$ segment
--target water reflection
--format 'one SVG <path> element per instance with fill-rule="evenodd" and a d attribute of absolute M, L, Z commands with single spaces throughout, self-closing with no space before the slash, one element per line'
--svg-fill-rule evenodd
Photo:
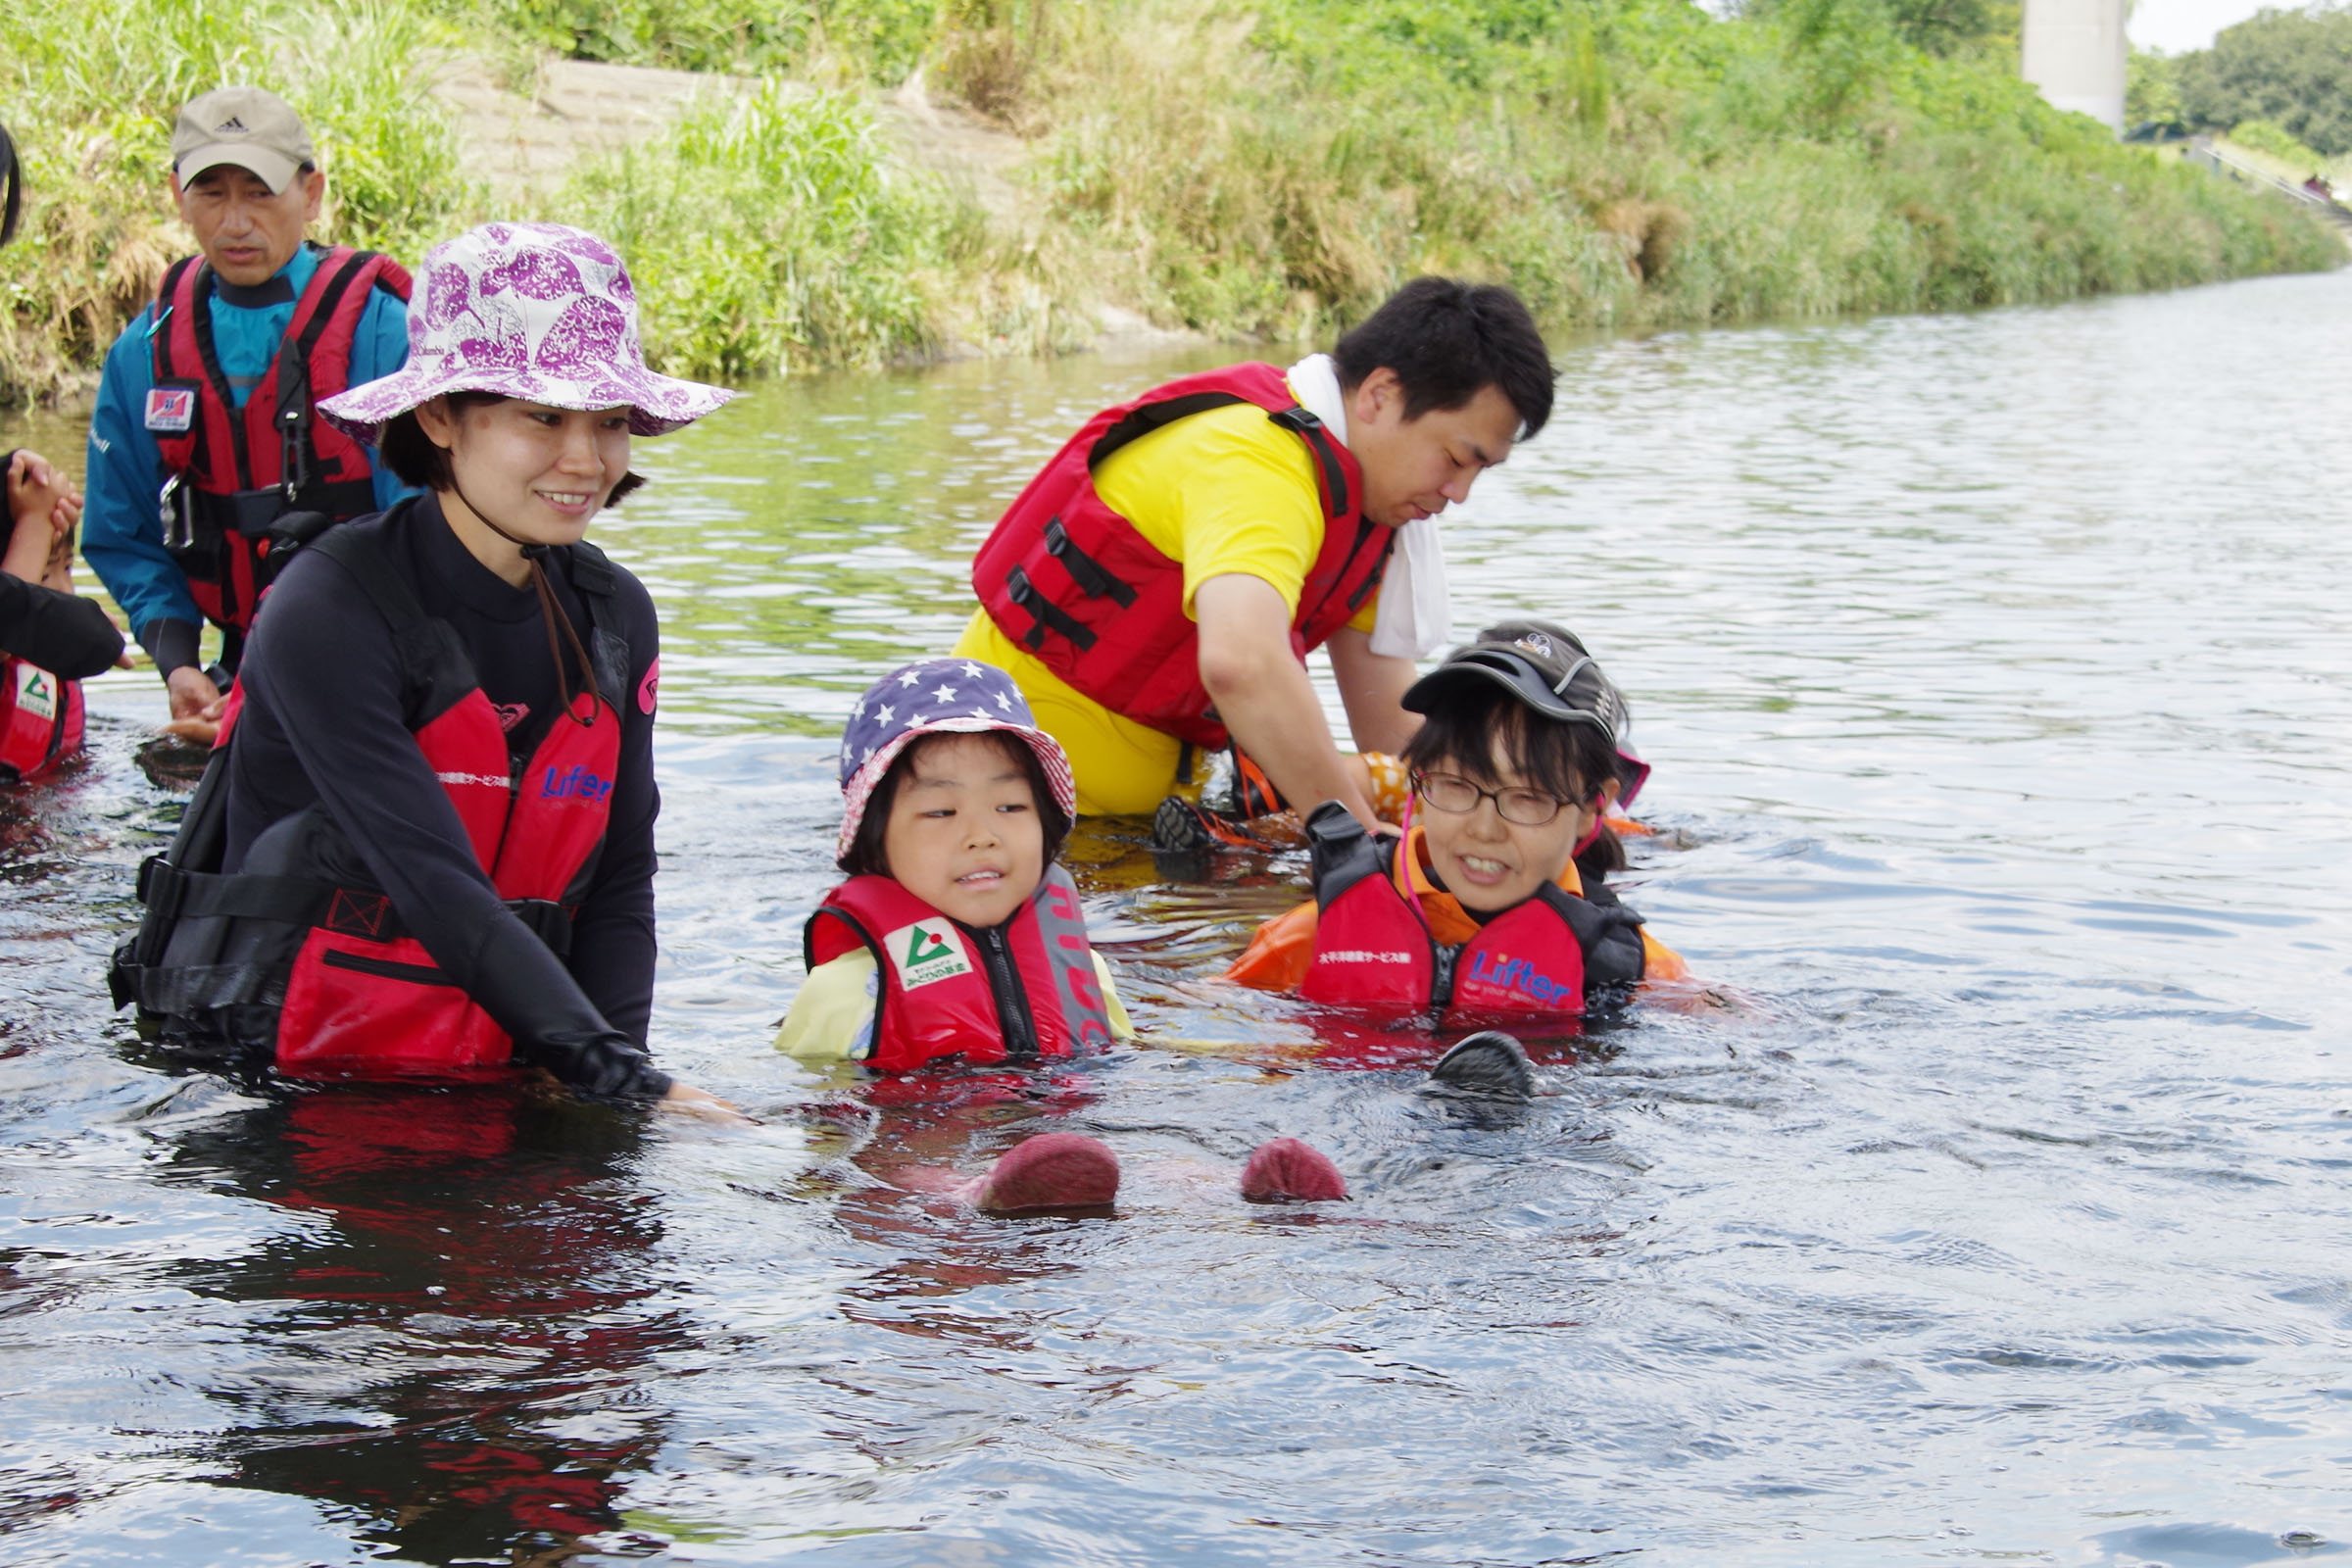
<path fill-rule="evenodd" d="M 164 1278 L 203 1299 L 238 1305 L 239 1341 L 208 1369 L 206 1394 L 225 1408 L 227 1424 L 189 1454 L 224 1486 L 319 1499 L 349 1513 L 356 1540 L 428 1563 L 466 1560 L 497 1541 L 519 1560 L 558 1562 L 620 1523 L 615 1500 L 663 1439 L 657 1363 L 684 1343 L 685 1324 L 649 1303 L 662 1227 L 635 1181 L 638 1118 L 514 1091 L 348 1088 L 277 1098 L 172 1138 L 158 1181 L 202 1188 L 283 1211 L 264 1244 L 232 1259 L 188 1260 Z"/>
<path fill-rule="evenodd" d="M 643 456 L 658 484 L 600 533 L 657 588 L 666 623 L 657 1052 L 768 1120 L 742 1136 L 527 1105 L 494 1148 L 422 1125 L 304 1134 L 298 1111 L 168 1072 L 105 1012 L 98 980 L 137 858 L 177 808 L 133 760 L 152 676 L 99 681 L 90 764 L 0 815 L 0 1523 L 15 1555 L 58 1561 L 354 1561 L 365 1555 L 1125 1564 L 1697 1561 L 1762 1564 L 2255 1562 L 2352 1541 L 2341 1479 L 2352 1441 L 2352 537 L 2339 524 L 2352 478 L 2352 279 L 2338 275 L 2034 310 L 1580 344 L 1566 354 L 1560 415 L 1449 526 L 1461 620 L 1539 607 L 1589 635 L 1634 699 L 1656 778 L 1628 897 L 1702 977 L 1756 1001 L 1731 1017 L 1658 1010 L 1541 1054 L 1542 1096 L 1500 1121 L 1420 1094 L 1412 1051 L 1331 1071 L 1313 1009 L 1213 981 L 1250 928 L 1302 897 L 1298 858 L 1233 858 L 1184 881 L 1117 822 L 1079 835 L 1071 858 L 1145 1042 L 1034 1098 L 890 1103 L 767 1049 L 796 985 L 799 925 L 830 882 L 838 719 L 875 669 L 944 645 L 964 615 L 963 562 L 1004 495 L 1093 408 L 1190 365 L 980 365 L 772 387 Z M 1026 1224 L 980 1219 L 905 1185 L 919 1168 L 974 1171 L 1014 1137 L 1050 1126 L 1104 1138 L 1129 1173 L 1111 1216 Z M 1251 1208 L 1231 1191 L 1241 1159 L 1276 1135 L 1325 1148 L 1356 1196 L 1308 1215 Z"/>

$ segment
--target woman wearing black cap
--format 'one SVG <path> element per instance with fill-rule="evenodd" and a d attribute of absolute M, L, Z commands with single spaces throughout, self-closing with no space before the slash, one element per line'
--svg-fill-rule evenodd
<path fill-rule="evenodd" d="M 1514 620 L 1490 628 L 1408 690 L 1403 706 L 1427 716 L 1405 753 L 1415 791 L 1404 839 L 1373 839 L 1346 812 L 1320 808 L 1309 819 L 1316 900 L 1263 926 L 1226 977 L 1258 989 L 1295 990 L 1312 1000 L 1452 1024 L 1467 1020 L 1569 1023 L 1644 982 L 1687 977 L 1681 957 L 1646 935 L 1640 915 L 1617 901 L 1601 879 L 1625 863 L 1603 810 L 1637 793 L 1649 770 L 1631 750 L 1625 701 L 1572 632 L 1548 622 Z"/>

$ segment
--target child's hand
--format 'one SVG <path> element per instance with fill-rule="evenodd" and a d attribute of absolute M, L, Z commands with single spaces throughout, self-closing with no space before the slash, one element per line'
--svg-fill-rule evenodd
<path fill-rule="evenodd" d="M 63 484 L 53 466 L 35 453 L 22 449 L 12 456 L 4 478 L 10 524 L 6 539 L 0 539 L 0 569 L 27 581 L 43 581 L 49 574 L 56 540 L 57 516 L 70 497 L 74 505 L 66 514 L 69 527 L 79 515 L 79 497 Z"/>
<path fill-rule="evenodd" d="M 82 498 L 51 463 L 27 449 L 15 453 L 5 479 L 12 522 L 19 526 L 37 520 L 48 524 L 53 534 L 71 532 L 80 514 Z"/>
<path fill-rule="evenodd" d="M 663 1109 L 689 1114 L 729 1126 L 753 1126 L 759 1123 L 741 1113 L 728 1102 L 709 1093 L 680 1082 L 675 1082 L 660 1102 Z"/>
<path fill-rule="evenodd" d="M 53 537 L 42 581 L 46 586 L 63 593 L 74 593 L 72 565 L 75 548 L 75 531 L 82 510 L 82 497 L 68 488 L 60 494 L 51 511 L 50 521 Z"/>

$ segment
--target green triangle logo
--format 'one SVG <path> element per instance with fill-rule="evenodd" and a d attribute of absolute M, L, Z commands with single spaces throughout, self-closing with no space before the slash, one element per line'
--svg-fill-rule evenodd
<path fill-rule="evenodd" d="M 942 935 L 931 933 L 918 924 L 909 928 L 910 934 L 904 965 L 910 968 L 931 961 L 955 956 L 955 950 L 949 946 Z"/>

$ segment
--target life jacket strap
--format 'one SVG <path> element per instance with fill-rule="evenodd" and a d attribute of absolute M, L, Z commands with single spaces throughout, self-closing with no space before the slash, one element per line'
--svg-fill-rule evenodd
<path fill-rule="evenodd" d="M 1091 649 L 1098 640 L 1095 632 L 1062 610 L 1037 589 L 1022 566 L 1016 565 L 1009 569 L 1006 579 L 1013 604 L 1032 618 L 1032 625 L 1020 637 L 1021 642 L 1034 651 L 1043 647 L 1048 631 L 1060 634 L 1083 651 Z"/>
<path fill-rule="evenodd" d="M 313 484 L 302 498 L 318 505 L 292 511 L 281 487 L 271 486 L 225 493 L 202 491 L 182 481 L 167 484 L 161 502 L 167 513 L 166 545 L 175 557 L 213 550 L 222 536 L 233 533 L 255 541 L 286 533 L 285 519 L 311 513 L 351 517 L 375 509 L 372 481 L 351 480 Z"/>
<path fill-rule="evenodd" d="M 1110 598 L 1122 609 L 1131 608 L 1137 596 L 1136 590 L 1091 557 L 1071 539 L 1060 518 L 1056 516 L 1050 520 L 1044 532 L 1046 547 L 1089 598 Z"/>
<path fill-rule="evenodd" d="M 1539 890 L 1538 897 L 1553 908 L 1569 926 L 1583 951 L 1589 1005 L 1596 1008 L 1615 1004 L 1643 978 L 1647 956 L 1640 933 L 1645 919 L 1635 909 L 1618 902 L 1610 891 L 1596 882 L 1585 896 L 1572 895 L 1552 883 Z"/>
<path fill-rule="evenodd" d="M 1348 511 L 1349 497 L 1344 469 L 1336 453 L 1328 427 L 1314 415 L 1301 405 L 1269 414 L 1270 420 L 1300 435 L 1309 447 L 1321 471 L 1329 499 L 1327 514 L 1334 517 Z"/>
<path fill-rule="evenodd" d="M 1088 467 L 1097 469 L 1110 456 L 1130 442 L 1193 415 L 1249 401 L 1235 393 L 1211 390 L 1186 394 L 1138 407 L 1107 428 L 1088 451 Z"/>

